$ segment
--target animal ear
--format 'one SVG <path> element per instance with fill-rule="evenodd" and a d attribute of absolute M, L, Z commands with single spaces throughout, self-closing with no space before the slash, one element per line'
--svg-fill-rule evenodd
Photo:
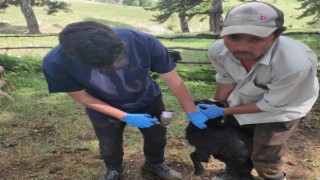
<path fill-rule="evenodd" d="M 216 100 L 210 99 L 203 99 L 199 100 L 195 100 L 194 102 L 196 105 L 201 104 L 215 104 L 213 103 L 217 101 Z"/>
<path fill-rule="evenodd" d="M 201 100 L 196 100 L 194 101 L 195 105 L 202 104 L 213 104 L 219 107 L 226 107 L 224 105 L 216 100 L 212 99 L 203 99 Z"/>
<path fill-rule="evenodd" d="M 225 105 L 219 102 L 214 102 L 213 104 L 219 107 L 225 107 Z"/>

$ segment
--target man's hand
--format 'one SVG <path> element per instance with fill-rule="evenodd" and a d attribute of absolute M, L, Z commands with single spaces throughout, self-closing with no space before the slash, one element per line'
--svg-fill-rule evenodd
<path fill-rule="evenodd" d="M 197 108 L 210 119 L 213 119 L 219 117 L 224 116 L 223 108 L 218 107 L 214 105 L 204 104 L 199 104 L 198 103 Z"/>
<path fill-rule="evenodd" d="M 207 125 L 205 123 L 208 119 L 203 113 L 198 110 L 197 112 L 193 113 L 188 113 L 186 114 L 189 120 L 197 127 L 201 129 L 203 129 L 207 127 Z"/>
<path fill-rule="evenodd" d="M 127 123 L 132 126 L 134 126 L 140 128 L 148 128 L 154 125 L 158 120 L 157 118 L 153 118 L 148 114 L 131 114 L 127 113 L 124 119 L 122 119 L 122 121 Z"/>

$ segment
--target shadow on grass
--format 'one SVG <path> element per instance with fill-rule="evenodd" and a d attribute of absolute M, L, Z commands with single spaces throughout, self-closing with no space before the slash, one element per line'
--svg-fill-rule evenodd
<path fill-rule="evenodd" d="M 10 25 L 9 23 L 5 23 L 1 22 L 0 25 L 0 34 L 24 34 L 28 33 L 28 30 L 26 26 L 18 26 Z"/>

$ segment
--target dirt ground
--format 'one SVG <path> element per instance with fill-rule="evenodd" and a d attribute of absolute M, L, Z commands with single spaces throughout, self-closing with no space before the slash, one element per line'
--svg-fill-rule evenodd
<path fill-rule="evenodd" d="M 0 179 L 76 179 L 99 179 L 104 170 L 103 162 L 99 157 L 98 153 L 93 153 L 87 148 L 77 148 L 73 149 L 67 148 L 62 148 L 52 151 L 52 156 L 34 162 L 24 161 L 12 164 L 8 164 L 4 167 L 0 167 Z M 285 159 L 286 161 L 285 168 L 288 180 L 320 180 L 320 128 L 319 121 L 311 120 L 302 122 L 288 143 L 289 152 Z M 212 158 L 208 163 L 204 164 L 205 172 L 202 176 L 195 176 L 193 173 L 193 167 L 189 155 L 192 151 L 184 138 L 180 139 L 171 139 L 166 148 L 166 161 L 169 166 L 182 173 L 184 180 L 209 180 L 216 174 L 223 170 L 224 165 Z M 125 161 L 127 166 L 122 179 L 127 180 L 157 180 L 157 179 L 141 173 L 140 168 L 143 162 L 143 153 L 130 153 L 130 146 L 125 147 Z M 53 127 L 47 124 L 39 129 L 36 133 L 40 133 L 40 136 L 45 137 L 53 135 Z M 4 144 L 6 151 L 0 153 L 0 160 L 6 156 L 6 153 L 10 153 L 10 149 L 14 149 L 15 144 Z M 313 117 L 320 117 L 320 112 L 318 108 L 313 113 Z M 131 134 L 125 134 L 126 137 Z M 253 170 L 254 176 L 256 174 Z M 169 139 L 171 138 L 169 134 Z"/>
<path fill-rule="evenodd" d="M 285 159 L 286 161 L 285 168 L 288 180 L 320 180 L 320 166 L 319 162 L 320 158 L 320 126 L 319 122 L 311 121 L 303 121 L 288 143 L 289 152 Z M 174 142 L 166 147 L 167 163 L 173 168 L 183 174 L 183 179 L 188 180 L 211 180 L 214 175 L 222 171 L 224 167 L 222 163 L 212 158 L 207 164 L 203 164 L 206 170 L 204 174 L 200 176 L 195 176 L 193 173 L 193 169 L 191 161 L 186 159 L 191 151 L 187 147 L 186 141 L 181 139 Z M 140 173 L 140 167 L 143 162 L 143 154 L 137 154 L 126 158 L 127 168 L 125 171 L 123 179 L 127 180 L 136 179 L 157 179 L 144 174 Z M 315 114 L 320 117 L 319 111 Z M 256 175 L 255 170 L 252 174 Z"/>
<path fill-rule="evenodd" d="M 303 121 L 300 125 L 295 132 L 289 141 L 288 146 L 289 152 L 285 159 L 286 163 L 285 166 L 285 170 L 287 174 L 287 179 L 290 180 L 320 180 L 320 166 L 319 162 L 320 158 L 320 130 L 320 123 L 313 121 Z M 204 174 L 200 176 L 195 176 L 193 173 L 193 168 L 191 162 L 187 160 L 183 160 L 179 162 L 179 160 L 171 160 L 167 163 L 176 170 L 183 174 L 183 179 L 190 180 L 188 179 L 201 180 L 206 180 L 212 179 L 213 176 L 223 170 L 224 166 L 223 164 L 212 158 L 207 164 L 203 164 L 206 170 Z M 151 179 L 153 178 L 142 176 L 144 175 L 139 174 L 140 167 L 142 163 L 142 155 L 135 155 L 137 156 L 130 157 L 125 161 L 129 162 L 128 167 L 124 174 L 124 179 Z M 185 141 L 181 140 L 171 145 L 167 146 L 166 151 L 167 156 L 171 156 L 171 158 L 176 159 L 180 159 L 175 156 L 181 156 L 182 153 L 186 158 L 191 149 L 185 151 L 186 146 Z M 312 115 L 320 117 L 319 110 Z M 177 149 L 180 150 L 181 153 L 177 153 Z M 257 175 L 255 171 L 253 171 L 253 175 Z"/>
<path fill-rule="evenodd" d="M 320 158 L 320 123 L 312 121 L 303 121 L 300 125 L 291 138 L 288 143 L 289 152 L 285 159 L 286 163 L 285 166 L 285 170 L 287 174 L 287 179 L 290 180 L 320 180 L 320 166 L 319 162 Z M 222 171 L 225 165 L 217 161 L 212 158 L 210 162 L 204 165 L 206 171 L 203 175 L 199 176 L 193 175 L 193 169 L 191 165 L 191 160 L 189 163 L 179 162 L 169 162 L 169 165 L 175 169 L 183 174 L 184 179 L 189 180 L 189 179 L 200 180 L 211 180 L 214 175 Z M 184 143 L 177 143 L 167 148 L 167 154 L 175 155 L 176 148 L 183 150 L 185 145 Z M 125 179 L 140 179 L 142 176 L 137 176 L 137 172 L 130 170 L 125 172 Z M 134 163 L 128 165 L 134 167 L 131 169 L 139 169 L 140 161 L 139 161 L 138 165 L 135 160 Z M 319 111 L 315 112 L 318 117 L 320 117 Z M 255 170 L 252 174 L 256 175 Z"/>

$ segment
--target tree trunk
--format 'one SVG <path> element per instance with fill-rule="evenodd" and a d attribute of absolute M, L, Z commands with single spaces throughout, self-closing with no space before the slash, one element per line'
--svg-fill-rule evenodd
<path fill-rule="evenodd" d="M 13 100 L 13 98 L 9 95 L 9 91 L 10 92 L 15 90 L 15 86 L 10 83 L 11 82 L 7 80 L 4 75 L 4 69 L 1 65 L 0 68 L 0 99 L 4 98 L 6 99 Z"/>
<path fill-rule="evenodd" d="M 187 18 L 186 14 L 184 12 L 180 12 L 179 15 L 180 23 L 181 31 L 184 33 L 190 32 L 189 29 L 188 25 Z"/>
<path fill-rule="evenodd" d="M 210 31 L 217 35 L 221 33 L 222 15 L 223 11 L 222 4 L 222 0 L 211 0 L 211 2 L 212 6 L 210 12 L 211 10 L 209 17 L 209 23 Z"/>
<path fill-rule="evenodd" d="M 30 4 L 29 0 L 21 0 L 21 3 L 20 8 L 25 18 L 27 23 L 27 27 L 29 32 L 27 33 L 32 34 L 39 34 L 42 32 L 40 32 L 38 23 L 36 17 L 32 8 L 30 5 Z"/>

